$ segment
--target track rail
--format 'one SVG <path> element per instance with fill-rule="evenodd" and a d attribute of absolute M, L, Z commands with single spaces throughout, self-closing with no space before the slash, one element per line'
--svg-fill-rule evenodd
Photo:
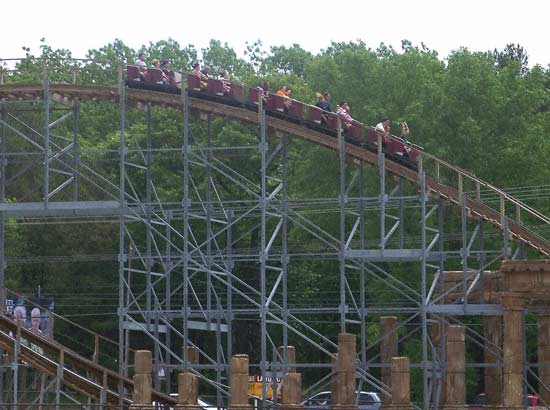
<path fill-rule="evenodd" d="M 435 167 L 434 174 L 426 177 L 426 187 L 429 193 L 437 195 L 455 204 L 462 205 L 465 184 L 474 185 L 477 193 L 476 198 L 466 197 L 465 204 L 468 211 L 468 216 L 484 219 L 502 229 L 506 221 L 511 236 L 525 243 L 546 256 L 550 256 L 550 241 L 529 229 L 521 221 L 521 216 L 528 216 L 538 224 L 550 227 L 550 218 L 503 191 L 484 181 L 472 174 L 435 157 L 423 151 L 420 161 L 418 172 L 390 160 L 385 161 L 386 171 L 418 184 L 420 180 L 420 173 L 427 170 L 428 161 Z M 76 101 L 110 101 L 118 103 L 120 99 L 119 90 L 114 87 L 59 84 L 50 84 L 49 89 L 54 101 L 69 105 Z M 339 150 L 337 139 L 303 126 L 268 116 L 267 124 L 270 129 L 295 136 L 313 143 L 335 150 Z M 259 123 L 260 119 L 258 113 L 246 109 L 195 98 L 189 98 L 190 109 L 252 123 Z M 177 95 L 151 91 L 132 89 L 126 89 L 126 98 L 128 103 L 135 105 L 149 104 L 177 109 L 182 109 L 184 104 L 182 95 Z M 0 90 L 0 100 L 43 100 L 43 87 L 39 85 L 1 85 Z M 346 144 L 345 149 L 348 160 L 368 163 L 378 168 L 379 162 L 377 154 L 354 145 Z M 479 195 L 480 189 L 484 189 L 498 196 L 500 203 L 499 210 L 495 209 L 481 202 Z M 452 174 L 456 177 L 456 187 L 442 183 L 440 176 L 443 171 Z M 511 207 L 515 209 L 515 219 L 511 219 L 506 216 L 506 209 Z"/>
<path fill-rule="evenodd" d="M 75 352 L 47 337 L 34 333 L 29 330 L 19 326 L 12 320 L 0 314 L 0 347 L 13 355 L 15 351 L 16 341 L 20 340 L 20 361 L 52 377 L 60 376 L 62 384 L 67 387 L 95 400 L 104 397 L 106 403 L 118 405 L 119 401 L 118 389 L 121 384 L 124 392 L 132 392 L 134 383 L 131 379 L 120 376 L 119 374 L 81 356 Z M 152 400 L 162 404 L 175 405 L 178 400 L 153 390 Z M 123 396 L 123 403 L 127 405 L 132 404 L 132 399 Z"/>

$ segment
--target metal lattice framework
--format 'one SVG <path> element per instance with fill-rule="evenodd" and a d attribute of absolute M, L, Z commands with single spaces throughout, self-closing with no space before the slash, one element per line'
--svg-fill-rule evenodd
<path fill-rule="evenodd" d="M 406 169 L 384 157 L 347 144 L 341 133 L 337 139 L 258 113 L 192 98 L 125 89 L 124 83 L 108 91 L 108 99 L 118 99 L 119 145 L 117 152 L 101 153 L 97 156 L 116 155 L 118 172 L 105 173 L 83 154 L 78 122 L 87 115 L 79 102 L 95 92 L 104 93 L 101 87 L 54 88 L 45 78 L 43 86 L 33 89 L 22 86 L 4 92 L 0 107 L 0 285 L 4 286 L 6 219 L 11 217 L 112 216 L 119 217 L 119 373 L 128 375 L 131 332 L 141 332 L 154 347 L 154 388 L 168 392 L 173 389 L 175 371 L 193 367 L 206 385 L 216 388 L 218 405 L 226 406 L 229 360 L 235 352 L 236 339 L 251 335 L 237 333 L 254 327 L 259 354 L 251 359 L 251 371 L 264 377 L 288 371 L 288 349 L 277 350 L 279 346 L 297 345 L 299 350 L 318 351 L 319 361 L 298 364 L 299 371 L 313 370 L 328 375 L 337 334 L 326 334 L 323 320 L 338 322 L 339 330 L 359 335 L 358 376 L 361 387 L 391 393 L 377 377 L 381 357 L 373 352 L 381 338 L 367 338 L 368 328 L 380 315 L 395 314 L 400 317 L 400 340 L 417 339 L 422 358 L 414 366 L 422 371 L 422 409 L 439 408 L 444 370 L 443 339 L 435 343 L 429 329 L 431 323 L 460 323 L 463 316 L 502 315 L 502 306 L 474 300 L 474 289 L 482 288 L 486 270 L 496 269 L 502 259 L 526 256 L 524 242 L 510 242 L 510 224 L 521 225 L 520 220 L 507 217 L 504 202 L 514 198 L 501 196 L 497 231 L 470 204 L 482 196 L 479 180 L 474 180 L 473 194 L 462 184 L 469 175 L 460 173 L 456 198 L 447 192 L 435 197 L 434 181 L 449 187 L 441 170 L 444 163 L 427 155 L 418 172 Z M 300 137 L 337 150 L 331 164 L 319 164 L 310 184 L 333 184 L 334 197 L 303 197 L 293 184 L 294 170 L 310 148 Z M 296 294 L 297 285 L 320 266 L 333 270 L 334 295 Z M 163 122 L 155 120 L 156 104 L 178 108 L 176 132 L 159 145 L 152 136 L 163 134 Z M 29 172 L 37 185 L 24 197 L 11 201 L 10 185 Z M 451 270 L 463 271 L 463 280 L 453 290 L 444 289 L 444 273 Z M 226 128 L 220 130 L 220 118 L 230 126 L 244 120 L 246 138 L 234 138 Z M 129 132 L 128 116 L 131 111 L 146 127 Z M 324 167 L 337 166 L 337 180 L 324 180 Z M 200 364 L 192 364 L 188 355 L 190 346 L 200 350 Z M 174 171 L 171 181 L 155 170 L 164 167 Z M 446 225 L 458 219 L 459 232 L 447 232 Z M 429 161 L 435 162 L 436 177 L 426 176 Z M 458 205 L 458 218 L 450 216 L 452 210 L 445 198 Z M 484 338 L 471 329 L 467 330 L 477 344 Z M 63 123 L 70 133 L 62 136 L 55 131 Z M 330 381 L 326 376 L 310 388 L 317 389 Z M 82 187 L 86 187 L 87 198 L 81 199 Z"/>

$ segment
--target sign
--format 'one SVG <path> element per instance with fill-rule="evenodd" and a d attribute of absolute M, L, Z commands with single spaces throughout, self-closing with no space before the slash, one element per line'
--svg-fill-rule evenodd
<path fill-rule="evenodd" d="M 265 383 L 261 375 L 248 375 L 248 394 L 253 396 L 262 397 L 262 393 L 263 385 L 267 383 L 267 391 L 266 398 L 273 399 L 273 381 L 274 381 L 272 376 L 266 376 Z M 277 375 L 275 378 L 275 383 L 277 387 L 277 397 L 280 398 L 281 396 L 281 389 L 279 388 L 281 381 L 281 374 L 277 373 Z"/>

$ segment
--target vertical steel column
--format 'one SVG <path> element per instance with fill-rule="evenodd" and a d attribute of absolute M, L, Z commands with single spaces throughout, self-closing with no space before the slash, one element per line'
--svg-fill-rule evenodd
<path fill-rule="evenodd" d="M 380 249 L 383 250 L 385 249 L 385 216 L 386 204 L 387 196 L 385 192 L 385 159 L 384 152 L 380 150 L 379 155 L 379 159 L 380 189 L 380 194 L 379 198 L 380 206 Z"/>
<path fill-rule="evenodd" d="M 120 209 L 119 222 L 119 313 L 119 350 L 118 354 L 119 368 L 119 374 L 123 374 L 124 370 L 124 320 L 126 313 L 126 308 L 124 304 L 125 280 L 124 281 L 125 264 L 127 261 L 127 257 L 125 253 L 125 210 L 126 206 L 125 199 L 125 160 L 126 156 L 125 135 L 126 112 L 125 91 L 125 84 L 121 81 L 119 85 L 120 107 L 120 133 L 119 156 L 119 205 Z M 119 408 L 123 409 L 123 386 L 122 379 L 118 386 L 119 402 Z"/>
<path fill-rule="evenodd" d="M 345 292 L 346 288 L 345 279 L 345 248 L 346 244 L 345 229 L 345 212 L 346 194 L 345 161 L 345 142 L 343 134 L 341 118 L 339 116 L 338 121 L 338 135 L 339 157 L 340 175 L 339 212 L 339 240 L 340 244 L 339 249 L 339 264 L 340 286 L 340 304 L 339 308 L 340 318 L 340 332 L 344 333 L 346 330 L 346 297 Z"/>
<path fill-rule="evenodd" d="M 360 293 L 360 321 L 361 323 L 360 328 L 361 336 L 360 334 L 361 346 L 361 367 L 365 372 L 367 367 L 366 346 L 367 342 L 366 337 L 366 318 L 367 314 L 366 309 L 365 284 L 366 286 L 365 277 L 365 264 L 364 259 L 361 259 L 360 268 L 360 283 L 359 287 Z M 364 164 L 362 161 L 359 166 L 359 228 L 360 250 L 365 251 L 365 203 L 364 199 L 365 193 L 364 182 Z"/>
<path fill-rule="evenodd" d="M 213 284 L 212 283 L 212 268 L 213 264 L 212 249 L 213 232 L 212 231 L 212 215 L 213 211 L 212 196 L 212 176 L 211 172 L 212 150 L 211 119 L 210 113 L 207 117 L 207 123 L 206 134 L 207 138 L 206 159 L 206 192 L 205 196 L 206 202 L 206 278 L 207 304 L 206 320 L 209 331 L 212 330 L 211 322 Z M 221 337 L 221 314 L 223 310 L 221 306 L 221 301 L 217 298 L 214 311 L 215 311 L 216 331 L 215 335 L 216 339 L 216 381 L 219 386 L 222 382 L 222 365 L 223 349 Z M 216 402 L 218 406 L 222 404 L 222 393 L 220 389 L 216 389 Z"/>
<path fill-rule="evenodd" d="M 206 133 L 207 139 L 206 160 L 206 179 L 207 177 L 206 186 L 206 256 L 207 260 L 206 281 L 206 307 L 207 305 L 206 320 L 208 329 L 210 329 L 212 306 L 212 276 L 211 272 L 212 266 L 212 257 L 211 253 L 212 247 L 211 240 L 212 242 L 212 223 L 211 219 L 212 215 L 211 187 L 211 169 L 212 151 L 211 128 L 211 117 L 210 113 L 207 117 L 207 124 Z"/>
<path fill-rule="evenodd" d="M 189 105 L 189 96 L 187 90 L 184 94 L 183 108 L 184 114 L 184 126 L 183 145 L 182 149 L 183 155 L 183 165 L 184 169 L 183 178 L 183 198 L 182 202 L 183 208 L 183 331 L 183 369 L 187 370 L 189 366 L 188 350 L 189 344 L 188 338 L 189 336 L 188 326 L 189 306 L 188 300 L 189 284 L 189 243 L 189 208 L 190 204 L 189 191 Z"/>
<path fill-rule="evenodd" d="M 399 177 L 398 189 L 399 201 L 399 239 L 400 249 L 404 249 L 404 235 L 405 231 L 404 226 L 404 209 L 403 186 L 403 177 Z"/>
<path fill-rule="evenodd" d="M 72 106 L 73 114 L 73 144 L 72 148 L 73 152 L 72 174 L 73 182 L 72 180 L 73 192 L 73 201 L 78 201 L 78 179 L 79 157 L 78 134 L 79 130 L 78 126 L 79 118 L 79 104 L 75 101 Z"/>
<path fill-rule="evenodd" d="M 265 383 L 267 374 L 266 363 L 267 365 L 267 343 L 266 339 L 267 325 L 266 287 L 266 260 L 267 256 L 266 249 L 266 221 L 267 217 L 266 212 L 267 201 L 266 186 L 267 170 L 266 155 L 267 151 L 266 126 L 266 114 L 264 109 L 261 113 L 261 125 L 260 130 L 261 138 L 260 142 L 261 166 L 261 192 L 260 201 L 261 215 L 260 264 L 260 282 L 261 304 L 260 308 L 261 326 L 261 351 L 260 368 L 263 382 L 262 387 L 262 408 L 267 408 L 267 383 Z"/>
<path fill-rule="evenodd" d="M 152 307 L 151 276 L 152 261 L 151 248 L 152 237 L 151 218 L 151 197 L 152 199 L 151 187 L 152 183 L 151 178 L 152 154 L 151 149 L 151 104 L 148 102 L 146 110 L 146 175 L 146 204 L 145 208 L 146 216 L 146 312 L 145 317 L 147 330 L 150 331 Z"/>
<path fill-rule="evenodd" d="M 479 233 L 478 231 L 479 239 L 479 252 L 480 250 L 479 259 L 479 265 L 481 269 L 480 276 L 479 286 L 480 294 L 480 303 L 485 303 L 484 296 L 485 279 L 484 270 L 485 263 L 486 259 L 486 255 L 484 243 L 484 223 L 481 216 L 478 221 L 479 227 Z"/>
<path fill-rule="evenodd" d="M 461 218 L 462 240 L 461 256 L 462 260 L 463 278 L 463 307 L 465 311 L 468 303 L 468 294 L 467 296 L 468 285 L 467 281 L 468 275 L 468 258 L 469 254 L 467 232 L 467 215 L 466 202 L 467 198 L 466 193 L 462 193 L 461 199 Z"/>
<path fill-rule="evenodd" d="M 2 122 L 0 125 L 0 202 L 5 203 L 6 177 L 6 152 L 5 129 L 3 123 L 5 120 L 5 109 L 3 105 L 0 109 L 0 118 Z M 5 216 L 4 212 L 0 212 L 0 307 L 5 307 L 4 293 L 5 279 L 5 269 L 6 265 L 5 256 Z M 0 400 L 3 396 L 1 393 L 0 395 Z M 3 383 L 0 387 L 3 388 Z M 0 393 L 4 392 L 1 389 Z M 3 372 L 1 372 L 3 376 Z"/>
<path fill-rule="evenodd" d="M 130 359 L 130 337 L 131 331 L 129 328 L 125 328 L 124 333 L 124 357 L 123 372 L 122 374 L 126 377 L 130 376 L 128 372 Z M 130 304 L 130 300 L 131 292 L 130 292 L 132 280 L 131 263 L 134 252 L 134 247 L 130 244 L 128 248 L 128 260 L 127 279 L 126 286 L 127 290 L 125 300 L 125 305 L 127 309 Z"/>
<path fill-rule="evenodd" d="M 422 254 L 421 265 L 421 293 L 422 297 L 421 312 L 422 338 L 422 359 L 423 381 L 423 409 L 428 410 L 430 406 L 429 391 L 428 385 L 429 379 L 428 356 L 428 340 L 427 317 L 427 286 L 426 282 L 427 278 L 426 271 L 427 265 L 426 227 L 426 177 L 424 171 L 421 175 L 421 192 L 420 196 L 422 220 L 421 229 Z"/>
<path fill-rule="evenodd" d="M 151 105 L 149 102 L 146 107 L 146 153 L 145 157 L 146 167 L 145 173 L 146 181 L 146 202 L 145 206 L 146 230 L 146 253 L 145 257 L 146 263 L 146 267 L 145 271 L 146 277 L 146 308 L 145 319 L 147 331 L 151 331 L 151 326 L 154 320 L 154 337 L 153 356 L 154 354 L 153 379 L 154 385 L 156 390 L 160 390 L 159 367 L 158 369 L 159 359 L 159 339 L 160 335 L 158 329 L 159 322 L 157 313 L 153 319 L 152 311 L 153 307 L 152 296 L 152 219 L 151 215 L 152 211 L 152 153 L 151 130 Z M 155 307 L 158 305 L 155 302 Z"/>
<path fill-rule="evenodd" d="M 171 323 L 171 276 L 173 267 L 171 253 L 171 233 L 172 211 L 166 211 L 166 228 L 165 232 L 166 240 L 166 252 L 165 275 L 165 294 L 166 312 L 168 313 L 166 316 L 166 331 L 165 335 L 166 351 L 166 355 L 165 360 L 167 365 L 166 374 L 166 392 L 170 394 L 171 384 L 171 380 L 172 370 L 170 365 L 171 363 L 171 354 L 168 353 L 172 350 L 171 331 L 171 327 L 169 326 Z"/>
<path fill-rule="evenodd" d="M 44 146 L 44 178 L 43 197 L 44 205 L 47 207 L 49 199 L 49 169 L 50 147 L 50 100 L 49 85 L 49 81 L 46 76 L 44 79 L 44 111 L 45 117 Z"/>
<path fill-rule="evenodd" d="M 226 247 L 227 265 L 227 288 L 226 292 L 227 302 L 226 314 L 227 330 L 227 361 L 226 370 L 227 380 L 231 380 L 231 369 L 230 362 L 233 355 L 232 352 L 232 323 L 233 317 L 232 306 L 232 283 L 233 267 L 232 244 L 232 233 L 233 213 L 233 209 L 227 209 L 227 226 L 226 239 L 227 243 Z M 222 403 L 217 403 L 220 408 Z"/>
<path fill-rule="evenodd" d="M 288 320 L 288 269 L 289 261 L 287 235 L 288 228 L 287 207 L 287 135 L 283 134 L 281 141 L 282 145 L 281 156 L 281 182 L 282 186 L 281 199 L 281 218 L 282 222 L 281 231 L 281 265 L 283 278 L 282 281 L 283 291 L 282 312 L 283 328 L 282 326 L 283 338 L 283 364 L 282 368 L 283 374 L 287 373 L 289 368 L 288 361 L 288 330 L 287 326 Z"/>
<path fill-rule="evenodd" d="M 434 398 L 433 408 L 438 409 L 440 404 L 443 387 L 443 381 L 445 380 L 445 376 L 444 372 L 446 368 L 446 344 L 445 323 L 443 319 L 439 318 L 438 321 L 439 357 L 439 361 L 436 365 L 437 381 L 437 387 L 435 391 Z M 443 200 L 439 198 L 438 203 L 438 223 L 439 245 L 440 258 L 439 259 L 439 268 L 440 275 L 438 280 L 439 294 L 444 295 L 444 259 L 444 210 L 445 204 Z M 440 303 L 444 303 L 444 300 Z"/>

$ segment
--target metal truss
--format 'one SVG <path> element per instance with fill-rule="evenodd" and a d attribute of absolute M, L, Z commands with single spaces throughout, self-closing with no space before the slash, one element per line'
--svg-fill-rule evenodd
<path fill-rule="evenodd" d="M 159 145 L 153 137 L 164 132 L 150 103 L 142 108 L 141 119 L 146 125 L 142 133 L 129 130 L 124 84 L 120 83 L 118 179 L 95 169 L 91 155 L 80 148 L 79 121 L 84 114 L 76 101 L 69 107 L 53 102 L 45 80 L 43 101 L 0 102 L 0 284 L 4 287 L 6 218 L 115 215 L 119 220 L 118 279 L 119 346 L 118 357 L 119 373 L 129 375 L 133 333 L 154 348 L 154 389 L 173 392 L 176 371 L 193 368 L 205 384 L 216 390 L 218 406 L 227 406 L 229 359 L 236 352 L 234 346 L 243 322 L 255 322 L 259 356 L 251 359 L 251 371 L 264 377 L 282 374 L 292 367 L 323 370 L 323 375 L 330 373 L 332 355 L 336 352 L 336 334 L 326 335 L 317 322 L 328 319 L 337 322 L 340 331 L 358 334 L 357 372 L 361 388 L 391 393 L 375 376 L 381 366 L 379 355 L 373 353 L 381 338 L 368 339 L 368 326 L 384 314 L 399 315 L 401 340 L 419 339 L 422 359 L 412 366 L 422 371 L 422 400 L 418 408 L 439 409 L 445 365 L 443 336 L 437 345 L 430 334 L 431 323 L 459 322 L 462 316 L 502 315 L 502 307 L 474 298 L 475 290 L 483 289 L 485 272 L 496 267 L 501 259 L 524 256 L 524 248 L 508 241 L 508 231 L 494 232 L 481 221 L 467 220 L 466 193 L 459 209 L 460 233 L 446 232 L 452 210 L 443 200 L 428 197 L 424 174 L 420 173 L 419 189 L 413 188 L 402 179 L 386 175 L 385 156 L 380 151 L 378 172 L 347 160 L 342 130 L 338 134 L 338 178 L 332 198 L 304 198 L 293 187 L 289 168 L 301 158 L 289 155 L 296 143 L 292 136 L 268 130 L 265 110 L 258 113 L 260 126 L 251 138 L 238 140 L 214 129 L 216 118 L 208 115 L 191 116 L 188 93 L 182 96 L 179 125 L 183 135 L 170 135 L 170 144 Z M 311 270 L 311 266 L 327 266 L 335 271 L 333 283 L 339 291 L 321 305 L 291 291 Z M 287 345 L 319 352 L 319 362 L 290 364 Z M 31 174 L 38 185 L 15 201 L 8 201 L 11 186 Z M 451 270 L 462 270 L 463 281 L 446 290 L 443 275 Z M 310 183 L 327 184 L 321 163 Z M 188 355 L 191 346 L 200 352 L 200 364 L 193 363 Z M 373 303 L 372 291 L 384 293 L 387 304 Z M 395 266 L 405 266 L 408 274 L 397 277 Z M 328 375 L 310 388 L 317 389 L 329 382 Z M 501 234 L 500 247 L 487 248 Z M 56 131 L 64 124 L 66 136 Z M 165 180 L 167 171 L 173 172 L 171 180 Z M 36 113 L 27 117 L 28 106 Z M 85 201 L 81 194 L 83 186 L 87 193 Z M 38 115 L 41 127 L 34 123 Z"/>

